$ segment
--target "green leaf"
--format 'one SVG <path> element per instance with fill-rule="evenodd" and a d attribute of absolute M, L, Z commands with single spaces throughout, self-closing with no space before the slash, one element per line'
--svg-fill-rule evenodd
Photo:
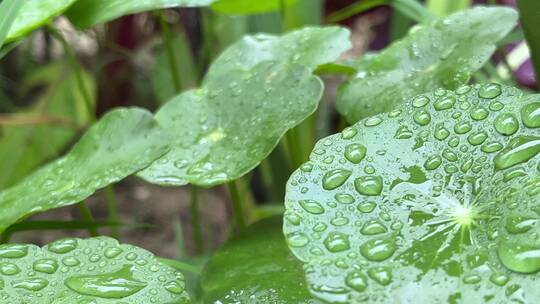
<path fill-rule="evenodd" d="M 34 213 L 69 205 L 82 201 L 98 189 L 102 188 L 146 167 L 153 161 L 168 151 L 170 138 L 146 110 L 135 108 L 114 110 L 105 115 L 98 123 L 94 124 L 66 156 L 55 161 L 38 170 L 16 185 L 0 192 L 0 232 L 17 221 Z"/>
<path fill-rule="evenodd" d="M 323 90 L 322 82 L 305 68 L 293 65 L 281 65 L 274 62 L 264 62 L 247 71 L 240 70 L 216 79 L 203 88 L 186 92 L 165 104 L 156 114 L 156 118 L 166 129 L 175 130 L 172 150 L 138 175 L 150 182 L 166 185 L 182 185 L 190 183 L 202 186 L 212 186 L 236 179 L 251 170 L 272 151 L 286 131 L 294 127 L 315 111 Z"/>
<path fill-rule="evenodd" d="M 285 6 L 289 6 L 297 2 L 299 0 L 267 0 L 263 1 L 241 0 L 216 0 L 218 1 L 211 5 L 212 9 L 222 13 L 234 14 L 239 15 L 245 15 L 277 11 L 281 9 L 282 2 Z"/>
<path fill-rule="evenodd" d="M 494 7 L 477 7 L 470 10 L 460 12 L 426 25 L 413 28 L 405 38 L 396 42 L 377 55 L 360 61 L 358 65 L 358 73 L 339 89 L 337 100 L 338 111 L 352 124 L 362 118 L 393 109 L 403 99 L 441 87 L 452 89 L 467 81 L 472 73 L 482 67 L 495 51 L 497 42 L 504 37 L 515 26 L 517 17 L 516 12 L 510 8 Z"/>
<path fill-rule="evenodd" d="M 25 0 L 23 5 L 16 17 L 7 37 L 7 41 L 12 41 L 20 38 L 32 31 L 46 24 L 54 18 L 62 13 L 77 0 Z"/>
<path fill-rule="evenodd" d="M 71 238 L 58 240 L 41 248 L 35 245 L 19 244 L 10 244 L 0 245 L 0 282 L 3 303 L 93 303 L 98 304 L 119 303 L 190 303 L 189 296 L 184 290 L 185 282 L 182 274 L 170 267 L 159 262 L 153 254 L 143 249 L 128 244 L 119 244 L 116 240 L 106 237 L 82 239 Z"/>
<path fill-rule="evenodd" d="M 0 135 L 0 165 L 3 174 L 0 175 L 0 189 L 13 185 L 37 167 L 46 161 L 55 158 L 71 144 L 81 129 L 93 120 L 93 113 L 89 113 L 84 98 L 81 94 L 73 71 L 65 63 L 55 63 L 33 70 L 19 85 L 25 89 L 25 95 L 38 89 L 45 87 L 44 91 L 29 109 L 11 115 L 14 121 L 12 126 L 3 126 Z M 91 95 L 92 107 L 95 106 L 95 80 L 83 70 L 83 80 Z"/>
<path fill-rule="evenodd" d="M 245 37 L 228 48 L 214 61 L 207 74 L 205 82 L 213 81 L 211 79 L 222 74 L 228 74 L 237 69 L 248 69 L 264 61 L 275 61 L 284 62 L 302 65 L 307 67 L 311 70 L 315 70 L 318 66 L 335 61 L 339 56 L 350 48 L 351 44 L 349 38 L 350 33 L 347 29 L 335 26 L 329 26 L 327 27 L 306 27 L 299 30 L 293 31 L 282 36 L 278 36 L 266 34 L 258 34 Z"/>
<path fill-rule="evenodd" d="M 438 16 L 444 16 L 458 11 L 468 9 L 471 5 L 471 0 L 428 0 L 426 5 L 429 10 Z"/>
<path fill-rule="evenodd" d="M 538 1 L 530 0 L 518 0 L 517 3 L 520 15 L 520 20 L 523 27 L 527 43 L 531 51 L 531 55 L 535 69 L 536 79 L 540 79 L 540 34 L 538 30 L 540 23 L 540 4 Z M 540 83 L 538 80 L 537 83 Z"/>
<path fill-rule="evenodd" d="M 281 231 L 282 223 L 281 219 L 275 217 L 255 223 L 243 233 L 228 241 L 222 248 L 215 252 L 207 264 L 202 275 L 201 282 L 203 293 L 204 303 L 220 303 L 224 304 L 241 303 L 254 303 L 254 299 L 259 303 L 287 304 L 292 303 L 298 304 L 319 303 L 310 296 L 303 275 L 302 264 L 292 255 L 288 249 Z"/>
<path fill-rule="evenodd" d="M 22 7 L 24 2 L 19 0 L 4 0 L 0 5 L 0 47 L 2 47 L 16 18 L 17 15 Z"/>
<path fill-rule="evenodd" d="M 107 22 L 123 16 L 133 14 L 154 10 L 177 7 L 196 7 L 209 5 L 216 0 L 78 0 L 66 13 L 71 22 L 77 27 L 82 29 L 91 27 L 95 25 Z"/>
<path fill-rule="evenodd" d="M 394 303 L 398 298 L 400 303 L 472 303 L 479 302 L 508 303 L 512 302 L 533 303 L 539 298 L 540 260 L 540 170 L 540 95 L 524 95 L 520 90 L 495 84 L 459 87 L 455 92 L 442 89 L 409 99 L 394 111 L 365 119 L 337 134 L 318 141 L 308 162 L 292 175 L 287 186 L 284 230 L 290 249 L 303 262 L 312 295 L 332 303 Z"/>
<path fill-rule="evenodd" d="M 150 182 L 165 185 L 183 185 L 188 183 L 208 187 L 237 179 L 254 168 L 272 151 L 286 131 L 296 126 L 315 111 L 322 94 L 323 86 L 321 80 L 310 73 L 319 65 L 334 60 L 349 46 L 346 29 L 331 28 L 308 28 L 279 37 L 265 36 L 246 37 L 226 50 L 212 65 L 200 89 L 185 92 L 167 103 L 156 113 L 156 118 L 166 129 L 175 130 L 173 149 L 138 175 Z M 339 36 L 325 41 L 333 35 Z"/>

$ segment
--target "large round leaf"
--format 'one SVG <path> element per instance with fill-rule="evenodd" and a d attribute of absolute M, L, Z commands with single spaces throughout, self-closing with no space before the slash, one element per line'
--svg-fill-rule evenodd
<path fill-rule="evenodd" d="M 10 244 L 0 245 L 0 296 L 3 303 L 46 303 L 57 304 L 72 303 L 113 304 L 162 303 L 175 304 L 190 303 L 189 297 L 184 289 L 185 283 L 181 273 L 157 261 L 153 254 L 143 249 L 131 245 L 119 244 L 116 240 L 105 237 L 86 239 L 60 239 L 42 248 L 33 245 L 21 244 Z"/>
<path fill-rule="evenodd" d="M 312 294 L 333 303 L 511 303 L 535 303 L 540 296 L 540 194 L 540 95 L 524 96 L 520 90 L 493 84 L 460 87 L 455 91 L 440 90 L 410 99 L 392 112 L 365 119 L 337 134 L 321 140 L 315 147 L 309 161 L 293 174 L 287 186 L 284 230 L 289 246 L 297 257 L 306 263 L 306 275 Z"/>
<path fill-rule="evenodd" d="M 266 0 L 262 1 L 242 0 L 218 0 L 212 5 L 212 9 L 213 9 L 219 12 L 231 14 L 244 15 L 269 12 L 281 10 L 281 5 L 289 6 L 297 2 L 299 0 Z"/>
<path fill-rule="evenodd" d="M 363 118 L 393 109 L 402 100 L 441 87 L 452 89 L 467 81 L 472 73 L 481 68 L 492 55 L 496 48 L 496 43 L 501 39 L 516 25 L 517 14 L 513 9 L 498 7 L 475 7 L 475 8 L 457 13 L 429 24 L 415 27 L 411 31 L 405 38 L 394 43 L 379 54 L 361 59 L 357 66 L 358 73 L 340 88 L 337 99 L 337 109 L 352 124 Z"/>
<path fill-rule="evenodd" d="M 0 192 L 0 232 L 10 225 L 31 214 L 76 203 L 93 194 L 96 190 L 118 181 L 146 167 L 153 161 L 168 151 L 170 138 L 148 111 L 136 108 L 115 110 L 107 114 L 91 127 L 67 155 L 38 170 L 19 183 L 12 187 Z"/>
<path fill-rule="evenodd" d="M 203 291 L 204 303 L 220 303 L 224 304 L 243 303 L 301 304 L 320 303 L 313 299 L 308 291 L 303 274 L 302 265 L 289 251 L 280 228 L 282 224 L 281 218 L 270 218 L 252 225 L 245 231 L 227 242 L 222 248 L 215 252 L 202 273 L 201 283 Z"/>
<path fill-rule="evenodd" d="M 67 8 L 73 4 L 77 0 L 24 0 L 24 4 L 18 12 L 17 16 L 9 31 L 7 38 L 7 41 L 12 41 L 23 36 L 45 24 L 55 17 L 63 13 Z"/>
<path fill-rule="evenodd" d="M 176 7 L 188 7 L 207 6 L 216 0 L 78 0 L 74 6 L 67 11 L 67 15 L 73 24 L 80 28 L 87 28 L 98 24 L 107 22 L 126 15 L 160 9 Z"/>
<path fill-rule="evenodd" d="M 279 37 L 267 35 L 246 37 L 228 48 L 212 65 L 204 80 L 202 88 L 181 94 L 163 106 L 156 115 L 156 119 L 167 129 L 175 130 L 176 134 L 171 151 L 138 175 L 150 182 L 165 185 L 182 185 L 190 183 L 202 186 L 211 186 L 237 179 L 255 167 L 271 152 L 285 132 L 297 125 L 316 110 L 323 89 L 321 80 L 310 73 L 319 65 L 334 60 L 350 46 L 347 30 L 336 27 L 305 28 Z"/>
<path fill-rule="evenodd" d="M 212 64 L 205 78 L 205 82 L 211 82 L 214 77 L 218 77 L 221 74 L 228 74 L 237 69 L 247 69 L 251 68 L 257 64 L 266 61 L 275 61 L 291 63 L 306 66 L 311 70 L 315 70 L 319 66 L 336 60 L 343 53 L 351 47 L 351 43 L 349 39 L 350 33 L 347 29 L 335 26 L 329 26 L 327 27 L 307 27 L 279 36 L 267 34 L 258 34 L 244 37 L 240 40 L 226 49 Z"/>
<path fill-rule="evenodd" d="M 252 169 L 273 150 L 285 132 L 298 124 L 315 111 L 323 89 L 322 82 L 307 69 L 296 65 L 281 65 L 274 62 L 264 62 L 247 71 L 239 70 L 216 79 L 201 89 L 189 91 L 180 95 L 163 106 L 156 114 L 156 119 L 167 129 L 174 130 L 173 149 L 138 175 L 151 182 L 166 185 L 183 185 L 189 183 L 205 186 L 217 185 L 238 178 Z"/>

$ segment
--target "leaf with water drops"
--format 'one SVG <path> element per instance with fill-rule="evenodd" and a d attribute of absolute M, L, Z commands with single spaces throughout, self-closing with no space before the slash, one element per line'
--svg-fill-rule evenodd
<path fill-rule="evenodd" d="M 281 230 L 282 222 L 280 218 L 271 218 L 255 223 L 244 232 L 230 240 L 211 257 L 202 274 L 201 282 L 203 293 L 204 303 L 214 303 L 231 304 L 235 303 L 312 304 L 319 303 L 308 292 L 303 274 L 302 263 L 293 256 L 288 249 Z"/>
<path fill-rule="evenodd" d="M 136 108 L 112 110 L 102 118 L 89 129 L 67 155 L 39 169 L 17 184 L 0 192 L 0 233 L 12 224 L 32 214 L 77 203 L 85 199 L 97 190 L 122 179 L 146 167 L 169 150 L 169 144 L 170 138 L 148 111 Z"/>
<path fill-rule="evenodd" d="M 202 186 L 210 186 L 224 183 L 238 178 L 251 170 L 272 151 L 286 131 L 294 127 L 316 110 L 323 88 L 321 81 L 308 70 L 300 66 L 279 64 L 275 62 L 264 62 L 247 71 L 239 70 L 230 74 L 223 75 L 200 89 L 185 92 L 163 106 L 156 114 L 156 118 L 166 129 L 175 130 L 171 151 L 153 163 L 150 167 L 138 174 L 149 182 L 165 185 L 181 185 L 190 183 Z"/>
<path fill-rule="evenodd" d="M 123 16 L 147 11 L 178 7 L 193 7 L 208 6 L 217 0 L 79 0 L 65 13 L 72 23 L 79 28 L 87 28 L 98 24 L 107 22 Z"/>
<path fill-rule="evenodd" d="M 289 247 L 297 257 L 305 263 L 305 272 L 311 294 L 330 303 L 534 303 L 540 296 L 540 196 L 540 107 L 540 95 L 526 95 L 517 89 L 496 84 L 478 84 L 473 86 L 461 86 L 454 91 L 441 89 L 408 99 L 393 111 L 364 119 L 340 133 L 319 141 L 307 162 L 291 176 L 287 186 L 284 231 Z"/>
<path fill-rule="evenodd" d="M 11 27 L 7 36 L 7 41 L 12 41 L 22 37 L 34 30 L 44 25 L 50 21 L 55 17 L 61 14 L 74 3 L 77 1 L 75 0 L 25 0 L 23 6 L 19 11 Z"/>
<path fill-rule="evenodd" d="M 337 100 L 338 111 L 352 124 L 363 118 L 391 110 L 402 100 L 441 87 L 452 89 L 468 81 L 471 74 L 481 68 L 492 55 L 496 48 L 496 44 L 516 25 L 517 14 L 512 8 L 494 7 L 476 7 L 469 10 L 459 12 L 429 24 L 414 27 L 405 38 L 394 43 L 379 54 L 369 56 L 357 63 L 357 73 L 339 89 Z"/>
<path fill-rule="evenodd" d="M 181 273 L 163 264 L 159 263 L 153 254 L 143 249 L 128 244 L 119 244 L 115 239 L 105 237 L 86 239 L 67 238 L 58 240 L 43 247 L 25 244 L 8 244 L 0 245 L 0 298 L 3 303 L 66 303 L 95 304 L 178 303 L 191 303 L 186 292 L 184 278 Z"/>
<path fill-rule="evenodd" d="M 343 53 L 351 47 L 351 43 L 349 39 L 350 33 L 347 29 L 335 26 L 329 26 L 325 27 L 307 27 L 279 36 L 268 34 L 258 34 L 244 37 L 240 40 L 228 48 L 215 60 L 209 69 L 204 82 L 208 82 L 222 74 L 227 74 L 239 69 L 248 69 L 264 61 L 278 61 L 284 63 L 298 64 L 307 67 L 311 70 L 315 70 L 319 66 L 334 61 Z"/>

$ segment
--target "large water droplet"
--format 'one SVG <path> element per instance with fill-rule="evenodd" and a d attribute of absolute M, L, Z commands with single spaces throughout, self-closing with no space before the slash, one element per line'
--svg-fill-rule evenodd
<path fill-rule="evenodd" d="M 344 169 L 335 169 L 328 171 L 323 177 L 322 181 L 322 185 L 325 190 L 332 190 L 337 188 L 344 184 L 351 174 L 351 171 Z"/>
<path fill-rule="evenodd" d="M 48 250 L 55 253 L 60 254 L 64 254 L 76 249 L 78 243 L 79 242 L 75 239 L 67 238 L 69 239 L 64 239 L 58 240 L 48 245 Z"/>
<path fill-rule="evenodd" d="M 498 132 L 503 135 L 511 135 L 518 131 L 519 125 L 519 123 L 517 119 L 514 114 L 510 113 L 503 113 L 498 116 L 497 117 L 494 122 L 494 126 L 497 131 Z"/>
<path fill-rule="evenodd" d="M 339 252 L 344 251 L 350 249 L 350 247 L 349 236 L 345 234 L 338 232 L 330 232 L 326 238 L 323 242 L 328 251 L 333 252 Z"/>
<path fill-rule="evenodd" d="M 450 134 L 450 132 L 446 129 L 442 123 L 438 123 L 440 124 L 437 124 L 434 132 L 434 137 L 439 140 L 445 140 Z"/>
<path fill-rule="evenodd" d="M 376 207 L 376 203 L 374 202 L 364 202 L 360 204 L 357 207 L 358 210 L 363 213 L 368 213 L 372 212 L 375 208 Z"/>
<path fill-rule="evenodd" d="M 391 283 L 392 279 L 392 274 L 390 269 L 386 267 L 380 266 L 375 266 L 377 267 L 373 267 L 368 270 L 368 276 L 372 279 L 376 281 L 378 283 L 384 286 L 385 286 Z"/>
<path fill-rule="evenodd" d="M 416 123 L 422 126 L 428 125 L 430 123 L 431 119 L 431 116 L 428 111 L 422 110 L 414 113 L 413 118 Z"/>
<path fill-rule="evenodd" d="M 382 191 L 383 186 L 383 182 L 382 177 L 378 176 L 363 176 L 355 179 L 354 185 L 356 190 L 361 194 L 369 196 L 375 196 L 379 195 Z"/>
<path fill-rule="evenodd" d="M 483 131 L 478 131 L 480 132 L 473 133 L 469 135 L 467 139 L 470 144 L 475 146 L 484 143 L 488 136 L 487 132 Z"/>
<path fill-rule="evenodd" d="M 319 203 L 313 200 L 302 200 L 300 201 L 299 202 L 300 206 L 306 211 L 312 214 L 320 214 L 324 213 L 325 210 L 323 206 Z"/>
<path fill-rule="evenodd" d="M 496 155 L 494 159 L 495 167 L 498 170 L 505 169 L 513 166 L 520 163 L 527 161 L 537 155 L 540 151 L 540 137 L 532 136 L 519 136 L 512 139 L 507 146 Z"/>
<path fill-rule="evenodd" d="M 344 129 L 343 129 L 341 137 L 344 139 L 350 139 L 354 137 L 357 133 L 357 129 L 353 127 L 348 127 Z"/>
<path fill-rule="evenodd" d="M 502 92 L 501 85 L 496 83 L 491 83 L 489 84 L 485 84 L 479 89 L 478 94 L 479 97 L 487 99 L 492 99 L 498 97 Z"/>
<path fill-rule="evenodd" d="M 427 158 L 424 164 L 424 168 L 428 170 L 434 170 L 438 168 L 441 164 L 442 162 L 442 158 L 438 155 L 434 155 Z"/>
<path fill-rule="evenodd" d="M 434 106 L 434 108 L 438 111 L 440 111 L 448 109 L 453 108 L 454 105 L 456 100 L 455 97 L 451 96 L 445 96 L 435 101 Z"/>
<path fill-rule="evenodd" d="M 19 267 L 16 265 L 12 263 L 7 263 L 1 263 L 0 266 L 0 272 L 1 274 L 9 276 L 17 274 L 21 271 Z"/>
<path fill-rule="evenodd" d="M 27 245 L 17 244 L 6 244 L 4 245 L 0 245 L 0 258 L 20 258 L 26 256 L 28 252 L 28 247 Z"/>
<path fill-rule="evenodd" d="M 181 294 L 185 289 L 185 285 L 183 282 L 173 281 L 172 281 L 165 284 L 165 289 L 170 292 L 176 294 Z"/>
<path fill-rule="evenodd" d="M 111 248 L 107 248 L 104 253 L 105 257 L 110 258 L 108 259 L 114 258 L 124 251 L 118 247 L 109 247 Z"/>
<path fill-rule="evenodd" d="M 308 237 L 303 233 L 301 232 L 294 232 L 286 235 L 286 239 L 289 246 L 294 247 L 302 247 L 306 245 L 309 241 Z"/>
<path fill-rule="evenodd" d="M 540 270 L 540 247 L 525 243 L 515 243 L 508 240 L 502 240 L 497 249 L 497 253 L 503 265 L 514 272 L 525 273 L 533 273 Z"/>
<path fill-rule="evenodd" d="M 392 256 L 396 249 L 396 245 L 394 240 L 391 238 L 386 239 L 376 239 L 370 240 L 361 245 L 360 250 L 361 254 L 367 259 L 373 261 L 383 261 L 387 259 Z"/>
<path fill-rule="evenodd" d="M 413 132 L 406 126 L 405 125 L 401 125 L 396 131 L 394 138 L 399 139 L 407 139 L 412 137 L 413 136 Z"/>
<path fill-rule="evenodd" d="M 55 273 L 58 268 L 58 264 L 56 260 L 52 259 L 39 259 L 41 260 L 36 260 L 33 265 L 33 268 L 35 271 L 44 273 L 51 274 Z"/>
<path fill-rule="evenodd" d="M 359 292 L 360 292 L 364 291 L 367 287 L 367 277 L 359 271 L 353 271 L 349 273 L 348 273 L 345 280 L 346 285 L 355 290 Z"/>
<path fill-rule="evenodd" d="M 49 283 L 48 280 L 40 278 L 31 278 L 29 279 L 13 281 L 11 285 L 15 288 L 18 288 L 36 292 L 41 290 L 46 287 Z"/>
<path fill-rule="evenodd" d="M 367 150 L 366 147 L 360 144 L 350 144 L 345 147 L 345 151 L 344 154 L 345 158 L 351 162 L 351 163 L 356 164 L 360 163 L 364 158 L 366 155 Z"/>
<path fill-rule="evenodd" d="M 87 275 L 71 277 L 65 280 L 65 285 L 76 292 L 80 294 L 105 298 L 118 299 L 130 296 L 138 292 L 147 286 L 147 283 L 137 280 L 133 277 L 134 267 L 133 265 L 124 265 L 121 269 L 113 273 L 96 275 Z"/>
<path fill-rule="evenodd" d="M 530 128 L 536 128 L 540 127 L 540 102 L 535 102 L 524 106 L 521 110 L 521 114 L 522 120 L 524 125 Z"/>
<path fill-rule="evenodd" d="M 421 95 L 414 98 L 412 103 L 413 107 L 419 108 L 424 106 L 430 102 L 430 100 L 427 96 Z"/>
<path fill-rule="evenodd" d="M 361 233 L 365 235 L 374 235 L 383 233 L 387 232 L 387 228 L 385 226 L 380 220 L 376 219 L 373 219 L 369 220 L 365 223 L 364 224 L 361 229 Z"/>

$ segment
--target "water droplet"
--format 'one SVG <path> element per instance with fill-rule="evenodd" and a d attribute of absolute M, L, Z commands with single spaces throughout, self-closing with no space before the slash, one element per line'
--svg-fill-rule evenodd
<path fill-rule="evenodd" d="M 302 247 L 306 245 L 309 241 L 309 240 L 305 234 L 301 232 L 292 232 L 294 233 L 289 233 L 286 237 L 288 245 L 292 247 Z"/>
<path fill-rule="evenodd" d="M 442 123 L 438 123 L 440 124 L 437 124 L 435 129 L 434 136 L 436 139 L 441 140 L 441 141 L 446 139 L 450 134 L 450 132 L 446 129 Z"/>
<path fill-rule="evenodd" d="M 490 281 L 495 284 L 499 286 L 503 286 L 509 281 L 509 277 L 507 275 L 499 273 L 493 273 L 490 277 Z"/>
<path fill-rule="evenodd" d="M 531 128 L 536 128 L 540 127 L 540 102 L 534 102 L 524 106 L 521 110 L 521 115 L 523 123 L 526 127 Z"/>
<path fill-rule="evenodd" d="M 361 194 L 368 196 L 375 196 L 379 195 L 382 191 L 383 185 L 383 181 L 381 176 L 364 176 L 355 179 L 354 185 L 356 190 Z"/>
<path fill-rule="evenodd" d="M 481 147 L 481 151 L 487 153 L 493 153 L 499 151 L 503 148 L 503 145 L 501 143 L 497 142 L 490 142 L 488 143 L 487 143 Z"/>
<path fill-rule="evenodd" d="M 56 260 L 52 259 L 40 259 L 35 261 L 33 265 L 33 269 L 38 272 L 40 272 L 48 274 L 52 274 L 56 272 L 58 268 L 58 264 Z"/>
<path fill-rule="evenodd" d="M 64 239 L 58 240 L 48 245 L 48 250 L 55 253 L 60 254 L 64 254 L 76 249 L 78 243 L 79 242 L 75 239 L 67 238 L 69 239 Z"/>
<path fill-rule="evenodd" d="M 481 281 L 481 277 L 479 275 L 475 274 L 471 274 L 463 277 L 463 282 L 466 284 L 475 284 L 480 282 Z"/>
<path fill-rule="evenodd" d="M 105 257 L 111 259 L 116 257 L 124 251 L 118 247 L 108 247 L 104 252 Z"/>
<path fill-rule="evenodd" d="M 349 236 L 345 234 L 338 232 L 330 232 L 326 238 L 323 242 L 328 251 L 335 253 L 335 252 L 339 252 L 344 251 L 350 249 Z"/>
<path fill-rule="evenodd" d="M 475 108 L 472 110 L 470 115 L 472 119 L 477 120 L 477 121 L 486 119 L 489 115 L 489 111 L 483 107 L 479 106 L 476 108 Z"/>
<path fill-rule="evenodd" d="M 442 162 L 442 158 L 438 155 L 433 155 L 426 159 L 425 163 L 424 164 L 424 168 L 428 170 L 434 170 L 438 168 L 441 164 Z"/>
<path fill-rule="evenodd" d="M 455 97 L 451 96 L 446 96 L 436 100 L 434 104 L 434 108 L 438 111 L 446 110 L 454 107 L 455 101 L 456 101 Z"/>
<path fill-rule="evenodd" d="M 405 125 L 401 125 L 396 131 L 394 138 L 399 139 L 407 139 L 412 137 L 413 136 L 413 132 L 406 126 Z"/>
<path fill-rule="evenodd" d="M 376 219 L 371 219 L 366 222 L 361 229 L 361 233 L 365 235 L 374 235 L 384 233 L 388 232 L 387 231 L 387 229 L 384 224 L 380 221 Z"/>
<path fill-rule="evenodd" d="M 458 160 L 458 156 L 451 150 L 447 148 L 445 149 L 444 149 L 442 154 L 445 159 L 449 161 L 454 162 Z"/>
<path fill-rule="evenodd" d="M 349 194 L 343 193 L 339 193 L 335 195 L 335 199 L 339 202 L 343 204 L 351 204 L 355 202 L 355 200 L 353 196 Z"/>
<path fill-rule="evenodd" d="M 388 239 L 373 239 L 366 242 L 360 246 L 360 253 L 367 259 L 373 261 L 383 261 L 391 257 L 397 248 L 394 240 L 390 238 Z"/>
<path fill-rule="evenodd" d="M 354 164 L 358 164 L 359 163 L 365 158 L 367 150 L 366 147 L 360 144 L 350 144 L 345 147 L 345 150 L 344 155 L 347 160 Z"/>
<path fill-rule="evenodd" d="M 65 266 L 72 267 L 76 266 L 80 264 L 80 262 L 77 258 L 73 257 L 66 257 L 62 259 L 62 262 Z"/>
<path fill-rule="evenodd" d="M 351 174 L 351 171 L 344 169 L 334 169 L 329 171 L 323 176 L 322 183 L 323 189 L 328 190 L 332 190 L 337 188 L 344 184 Z"/>
<path fill-rule="evenodd" d="M 368 276 L 372 279 L 374 280 L 381 285 L 385 286 L 391 283 L 392 279 L 392 274 L 390 269 L 386 267 L 380 266 L 376 266 L 378 267 L 373 267 L 368 270 Z"/>
<path fill-rule="evenodd" d="M 537 219 L 526 217 L 514 215 L 512 215 L 507 217 L 506 222 L 506 229 L 509 233 L 514 234 L 519 234 L 527 232 L 532 229 L 537 222 Z"/>
<path fill-rule="evenodd" d="M 431 121 L 431 116 L 428 111 L 422 110 L 414 113 L 413 118 L 416 123 L 422 126 L 428 125 Z"/>
<path fill-rule="evenodd" d="M 28 252 L 28 247 L 27 245 L 17 244 L 3 244 L 5 245 L 0 245 L 0 258 L 20 258 L 26 256 Z"/>
<path fill-rule="evenodd" d="M 473 133 L 469 135 L 467 139 L 470 144 L 475 146 L 484 143 L 488 136 L 488 134 L 484 131 L 478 131 L 480 132 Z"/>
<path fill-rule="evenodd" d="M 133 265 L 124 265 L 121 269 L 113 273 L 96 275 L 84 275 L 67 278 L 64 283 L 68 287 L 78 293 L 84 295 L 94 296 L 102 298 L 107 298 L 118 299 L 130 296 L 138 292 L 147 286 L 147 283 L 137 280 L 133 277 L 134 267 Z"/>
<path fill-rule="evenodd" d="M 325 211 L 323 206 L 319 203 L 313 200 L 303 200 L 299 201 L 300 206 L 306 211 L 312 214 L 321 214 Z"/>
<path fill-rule="evenodd" d="M 367 277 L 359 271 L 353 271 L 349 273 L 348 273 L 345 280 L 346 285 L 355 290 L 359 292 L 360 292 L 364 291 L 367 287 Z"/>
<path fill-rule="evenodd" d="M 353 127 L 348 127 L 344 129 L 343 130 L 341 134 L 342 139 L 350 139 L 354 137 L 357 133 L 357 129 Z"/>
<path fill-rule="evenodd" d="M 537 155 L 540 151 L 540 137 L 532 136 L 519 136 L 512 139 L 506 147 L 495 156 L 494 160 L 496 169 L 499 170 L 508 168 L 520 163 L 527 161 Z"/>
<path fill-rule="evenodd" d="M 414 98 L 412 103 L 413 107 L 419 108 L 424 106 L 430 102 L 430 100 L 427 96 L 421 95 L 418 96 Z"/>
<path fill-rule="evenodd" d="M 165 289 L 170 292 L 176 294 L 183 294 L 181 293 L 185 290 L 185 286 L 183 283 L 176 281 L 172 281 L 165 284 Z"/>
<path fill-rule="evenodd" d="M 502 240 L 497 249 L 497 253 L 504 266 L 512 271 L 522 273 L 533 273 L 540 270 L 540 248 L 536 246 L 526 243 L 515 243 L 508 240 Z"/>
<path fill-rule="evenodd" d="M 7 262 L 5 263 L 1 263 L 0 266 L 0 272 L 1 274 L 9 276 L 17 274 L 21 271 L 19 267 L 16 265 L 12 263 L 7 263 Z"/>
<path fill-rule="evenodd" d="M 491 99 L 498 97 L 502 92 L 501 85 L 500 85 L 496 83 L 489 83 L 491 84 L 486 84 L 482 85 L 478 92 L 478 95 L 480 98 Z"/>
<path fill-rule="evenodd" d="M 358 210 L 363 213 L 369 213 L 373 211 L 376 206 L 376 203 L 374 202 L 366 202 L 359 204 L 357 207 Z"/>
<path fill-rule="evenodd" d="M 41 290 L 46 287 L 49 283 L 46 279 L 38 278 L 33 278 L 29 279 L 13 281 L 11 285 L 15 288 L 18 288 L 36 292 Z"/>
<path fill-rule="evenodd" d="M 472 126 L 470 122 L 466 121 L 461 121 L 463 122 L 456 123 L 454 126 L 454 130 L 456 134 L 464 134 L 468 132 L 472 129 Z"/>
<path fill-rule="evenodd" d="M 494 126 L 497 132 L 498 132 L 503 135 L 511 135 L 518 131 L 519 125 L 519 123 L 517 119 L 514 114 L 508 113 L 504 113 L 499 115 L 498 115 L 494 122 Z"/>
<path fill-rule="evenodd" d="M 371 127 L 379 125 L 383 120 L 381 117 L 377 116 L 373 116 L 373 117 L 368 118 L 364 121 L 364 125 L 367 127 Z"/>

